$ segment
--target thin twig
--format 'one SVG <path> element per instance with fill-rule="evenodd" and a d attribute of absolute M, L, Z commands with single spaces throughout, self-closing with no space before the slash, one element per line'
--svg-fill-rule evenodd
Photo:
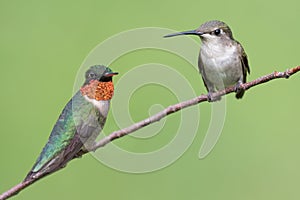
<path fill-rule="evenodd" d="M 198 104 L 202 102 L 208 101 L 208 95 L 202 95 L 186 101 L 175 104 L 170 106 L 158 113 L 148 118 L 138 122 L 128 127 L 114 132 L 100 140 L 95 145 L 90 151 L 94 151 L 101 147 L 102 147 L 116 139 L 120 138 L 151 124 L 160 120 L 168 115 L 169 115 L 190 106 Z M 246 90 L 247 90 L 254 86 L 276 79 L 283 78 L 288 78 L 292 75 L 300 71 L 300 66 L 289 69 L 284 72 L 274 72 L 270 74 L 266 75 L 247 83 L 240 85 Z M 17 194 L 22 190 L 41 178 L 33 179 L 28 181 L 22 182 L 8 190 L 0 195 L 0 200 L 4 200 Z M 213 96 L 223 96 L 227 94 L 231 93 L 235 91 L 235 87 L 231 87 L 214 93 Z M 79 156 L 85 155 L 89 151 L 82 151 Z"/>

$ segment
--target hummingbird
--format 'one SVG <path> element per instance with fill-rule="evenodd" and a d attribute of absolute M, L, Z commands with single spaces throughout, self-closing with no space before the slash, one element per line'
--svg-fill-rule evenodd
<path fill-rule="evenodd" d="M 233 38 L 232 32 L 229 26 L 224 22 L 216 20 L 212 20 L 204 23 L 198 28 L 194 30 L 186 31 L 166 35 L 163 37 L 171 37 L 181 35 L 195 35 L 199 36 L 202 42 L 198 59 L 198 67 L 205 86 L 208 92 L 208 97 L 209 101 L 221 100 L 221 97 L 213 97 L 211 93 L 231 86 L 235 86 L 236 98 L 240 100 L 243 96 L 245 91 L 241 84 L 246 83 L 247 71 L 250 75 L 250 69 L 247 56 L 241 44 Z"/>
<path fill-rule="evenodd" d="M 67 104 L 64 108 L 53 128 L 47 143 L 45 145 L 36 162 L 26 177 L 24 181 L 40 178 L 52 173 L 63 167 L 82 150 L 86 150 L 94 144 L 96 138 L 104 127 L 110 106 L 110 101 L 114 92 L 114 86 L 111 78 L 119 73 L 113 71 L 109 68 L 102 65 L 96 65 L 90 67 L 85 74 L 85 81 L 80 89 Z"/>

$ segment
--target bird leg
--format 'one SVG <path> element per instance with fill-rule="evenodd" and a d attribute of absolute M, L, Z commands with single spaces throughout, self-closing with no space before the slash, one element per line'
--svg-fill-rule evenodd
<path fill-rule="evenodd" d="M 243 97 L 245 90 L 245 88 L 241 85 L 243 84 L 242 80 L 239 80 L 235 86 L 236 97 L 237 99 L 241 99 Z"/>

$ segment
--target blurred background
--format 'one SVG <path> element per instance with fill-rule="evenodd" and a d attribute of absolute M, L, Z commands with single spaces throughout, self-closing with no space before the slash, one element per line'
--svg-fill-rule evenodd
<path fill-rule="evenodd" d="M 224 21 L 232 28 L 235 38 L 243 44 L 250 60 L 251 72 L 248 81 L 277 70 L 281 71 L 299 65 L 299 1 L 294 0 L 278 1 L 204 1 L 146 1 L 142 0 L 117 2 L 111 1 L 0 1 L 0 65 L 1 69 L 0 78 L 1 99 L 0 110 L 0 155 L 1 159 L 0 176 L 0 194 L 22 180 L 31 168 L 46 141 L 59 114 L 72 95 L 78 71 L 89 53 L 100 43 L 112 36 L 121 32 L 137 28 L 150 27 L 161 27 L 179 31 L 194 29 L 204 22 L 215 18 Z M 14 199 L 96 199 L 232 199 L 299 199 L 300 168 L 300 160 L 299 110 L 298 105 L 300 96 L 299 91 L 300 78 L 298 74 L 287 80 L 278 80 L 259 86 L 247 91 L 243 99 L 239 101 L 229 94 L 226 99 L 226 117 L 221 136 L 213 151 L 203 159 L 198 158 L 199 150 L 208 127 L 211 113 L 210 104 L 204 103 L 188 109 L 200 109 L 201 119 L 198 124 L 197 134 L 192 143 L 179 159 L 162 169 L 147 173 L 134 174 L 115 170 L 100 162 L 89 154 L 80 159 L 71 161 L 66 168 L 37 182 L 17 195 Z M 206 92 L 197 70 L 189 63 L 167 52 L 145 49 L 124 55 L 112 63 L 101 63 L 110 65 L 113 70 L 121 73 L 114 80 L 117 85 L 123 74 L 136 67 L 146 63 L 161 63 L 173 67 L 189 80 L 192 87 L 197 95 Z M 167 88 L 153 84 L 140 88 L 133 93 L 127 106 L 133 121 L 141 120 L 178 101 L 175 94 Z M 167 118 L 164 122 L 164 127 L 154 136 L 143 138 L 128 136 L 114 142 L 114 144 L 129 151 L 140 153 L 154 151 L 165 145 L 174 137 L 184 110 Z M 110 112 L 105 129 L 107 134 L 120 128 Z M 176 46 L 177 38 L 168 41 Z M 196 64 L 198 51 L 193 53 Z M 134 134 L 143 134 L 143 129 Z M 199 44 L 199 38 L 192 38 Z M 121 48 L 116 45 L 112 49 Z"/>

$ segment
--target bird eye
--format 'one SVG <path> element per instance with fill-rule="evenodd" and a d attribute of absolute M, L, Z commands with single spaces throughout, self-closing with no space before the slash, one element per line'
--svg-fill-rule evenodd
<path fill-rule="evenodd" d="M 94 73 L 89 73 L 88 76 L 90 78 L 95 78 L 96 76 L 96 74 Z"/>
<path fill-rule="evenodd" d="M 214 33 L 217 37 L 221 32 L 221 29 L 216 29 L 215 31 L 214 29 Z"/>

